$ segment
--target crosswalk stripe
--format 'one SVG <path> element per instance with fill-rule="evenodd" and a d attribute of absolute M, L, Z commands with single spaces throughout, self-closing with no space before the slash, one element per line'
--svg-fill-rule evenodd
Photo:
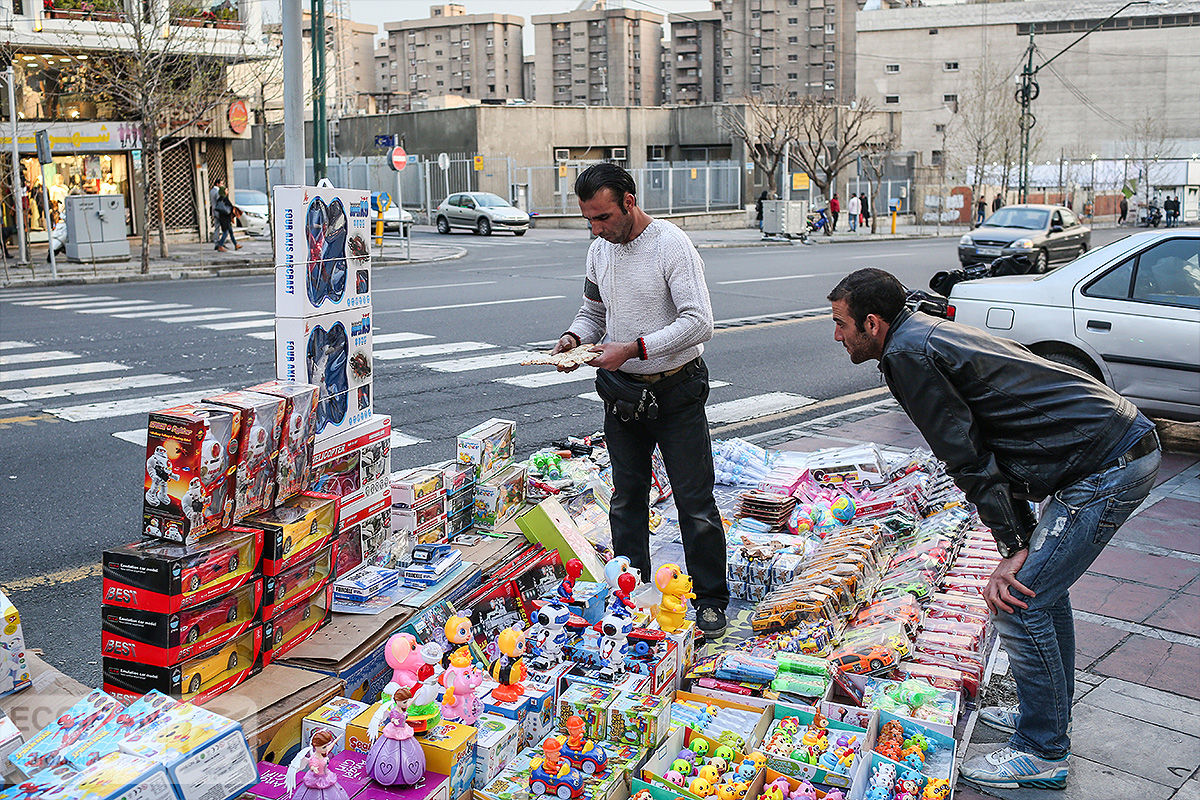
<path fill-rule="evenodd" d="M 92 307 L 84 309 L 77 309 L 78 313 L 85 314 L 109 314 L 115 311 L 126 312 L 126 311 L 156 307 L 157 304 L 152 301 L 140 300 L 142 301 L 133 301 L 99 307 Z"/>
<path fill-rule="evenodd" d="M 194 313 L 204 311 L 224 310 L 219 308 L 198 309 L 188 304 L 170 303 L 158 305 L 155 310 L 132 313 L 121 313 L 111 315 L 115 318 L 126 319 L 133 319 L 160 316 L 158 315 L 167 316 L 171 314 Z"/>
<path fill-rule="evenodd" d="M 246 334 L 250 337 L 263 340 L 272 341 L 275 339 L 275 335 L 274 331 L 269 331 L 267 332 L 257 332 Z"/>
<path fill-rule="evenodd" d="M 223 387 L 204 390 L 147 397 L 108 401 L 49 409 L 45 412 L 70 422 L 81 422 L 146 413 L 191 402 L 197 402 L 207 397 L 224 392 Z"/>
<path fill-rule="evenodd" d="M 397 332 L 384 334 L 373 335 L 372 340 L 374 345 L 429 339 L 434 337 L 431 335 L 409 332 Z"/>
<path fill-rule="evenodd" d="M 424 345 L 384 350 L 374 350 L 373 357 L 378 360 L 394 360 L 415 357 L 442 355 L 451 353 L 468 352 L 494 348 L 498 345 L 482 342 L 466 341 Z"/>
<path fill-rule="evenodd" d="M 397 309 L 389 309 L 380 313 L 393 313 L 450 310 L 455 309 L 496 305 L 533 302 L 538 301 L 564 299 L 565 296 L 557 295 L 553 296 L 544 296 L 496 300 L 477 302 Z"/>
<path fill-rule="evenodd" d="M 198 322 L 206 322 L 212 320 L 229 319 L 241 317 L 261 316 L 265 312 L 261 311 L 245 311 L 235 312 L 225 311 L 225 312 L 176 317 L 162 317 L 161 321 L 173 324 L 177 323 Z"/>
<path fill-rule="evenodd" d="M 79 364 L 71 364 L 6 371 L 0 372 L 0 382 L 16 382 L 30 380 L 36 380 L 67 375 L 75 375 L 131 369 L 127 365 L 111 362 L 88 362 Z"/>
<path fill-rule="evenodd" d="M 816 402 L 815 398 L 784 392 L 772 392 L 715 404 L 707 407 L 706 412 L 710 424 L 725 424 L 744 421 L 756 418 L 798 409 Z"/>
<path fill-rule="evenodd" d="M 144 448 L 147 444 L 148 434 L 146 427 L 142 427 L 127 431 L 115 432 L 111 436 L 138 445 Z"/>
<path fill-rule="evenodd" d="M 545 371 L 524 375 L 492 379 L 496 382 L 527 388 L 537 388 L 595 379 L 595 368 L 582 365 L 579 369 L 569 372 Z"/>
<path fill-rule="evenodd" d="M 121 376 L 89 381 L 80 381 L 58 384 L 7 389 L 0 389 L 0 397 L 11 400 L 39 400 L 56 397 L 71 396 L 171 384 L 177 384 L 192 382 L 187 377 L 166 374 L 153 373 L 141 375 Z"/>
<path fill-rule="evenodd" d="M 22 349 L 36 346 L 32 343 L 14 340 L 7 341 L 0 341 L 0 351 L 15 349 Z"/>
<path fill-rule="evenodd" d="M 78 358 L 78 354 L 67 351 L 42 351 L 40 352 L 0 355 L 0 366 L 6 366 L 14 364 L 71 359 Z"/>
<path fill-rule="evenodd" d="M 510 352 L 424 363 L 422 366 L 438 372 L 454 373 L 520 364 L 521 361 L 531 358 L 537 354 L 527 351 Z"/>
<path fill-rule="evenodd" d="M 17 301 L 13 303 L 14 305 L 31 306 L 47 304 L 56 304 L 61 301 L 70 300 L 79 300 L 83 302 L 91 301 L 112 300 L 118 299 L 112 296 L 102 296 L 74 295 L 68 294 L 66 295 L 55 295 L 51 297 L 34 299 L 25 301 Z"/>
<path fill-rule="evenodd" d="M 390 444 L 392 449 L 400 448 L 422 443 L 426 443 L 428 440 L 408 435 L 398 431 L 391 431 Z"/>
<path fill-rule="evenodd" d="M 262 319 L 254 319 L 231 322 L 209 324 L 200 326 L 207 329 L 222 331 L 229 330 L 238 330 L 270 326 L 274 328 L 275 322 L 274 316 Z"/>
<path fill-rule="evenodd" d="M 27 404 L 19 402 L 11 402 L 13 403 L 0 404 L 0 413 L 2 413 L 19 408 L 26 407 Z"/>
<path fill-rule="evenodd" d="M 7 293 L 0 297 L 0 302 L 13 302 L 25 300 L 43 299 L 47 299 L 59 296 L 59 293 L 50 291 L 44 291 L 40 292 L 13 292 Z"/>
<path fill-rule="evenodd" d="M 41 300 L 16 303 L 16 305 L 22 305 L 35 306 L 50 310 L 57 310 L 87 307 L 98 305 L 107 305 L 113 303 L 121 302 L 121 298 L 110 296 L 101 296 L 73 299 L 66 299 L 56 298 L 52 300 Z"/>

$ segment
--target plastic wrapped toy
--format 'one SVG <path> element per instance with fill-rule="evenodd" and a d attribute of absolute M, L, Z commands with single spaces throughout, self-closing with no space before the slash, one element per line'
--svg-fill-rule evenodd
<path fill-rule="evenodd" d="M 372 779 L 384 786 L 402 785 L 414 786 L 423 778 L 426 764 L 425 754 L 412 729 L 407 723 L 407 711 L 412 701 L 412 692 L 402 687 L 397 689 L 391 700 L 383 704 L 371 719 L 369 733 L 373 741 L 365 763 L 365 769 Z M 378 726 L 385 716 L 388 720 L 381 734 Z"/>
<path fill-rule="evenodd" d="M 347 792 L 340 786 L 336 774 L 328 769 L 328 758 L 338 743 L 331 732 L 319 727 L 311 736 L 309 746 L 300 751 L 289 767 L 286 777 L 286 787 L 292 800 L 350 800 Z M 301 776 L 301 782 L 297 786 L 297 776 L 301 764 L 307 762 L 307 769 Z"/>

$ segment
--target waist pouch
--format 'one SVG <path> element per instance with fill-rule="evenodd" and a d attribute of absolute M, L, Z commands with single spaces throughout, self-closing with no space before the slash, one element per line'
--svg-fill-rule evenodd
<path fill-rule="evenodd" d="M 694 374 L 693 364 L 689 364 L 678 372 L 651 384 L 632 379 L 622 372 L 597 369 L 595 382 L 597 393 L 603 401 L 606 411 L 625 422 L 636 421 L 651 421 L 659 419 L 659 406 L 656 392 L 663 392 L 682 382 Z"/>

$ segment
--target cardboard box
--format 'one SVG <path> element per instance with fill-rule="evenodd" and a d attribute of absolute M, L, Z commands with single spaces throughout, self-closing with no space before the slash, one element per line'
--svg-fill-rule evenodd
<path fill-rule="evenodd" d="M 384 650 L 388 638 L 400 629 L 412 614 L 413 609 L 402 606 L 395 606 L 377 615 L 335 615 L 330 623 L 288 654 L 284 660 L 289 665 L 336 677 L 345 681 L 345 695 L 353 699 L 368 703 L 377 701 L 381 691 L 391 679 L 393 671 L 384 658 Z"/>
<path fill-rule="evenodd" d="M 51 768 L 65 762 L 67 753 L 81 738 L 85 738 L 104 727 L 125 709 L 118 700 L 102 691 L 94 689 L 90 694 L 79 700 L 62 716 L 52 721 L 35 734 L 28 736 L 25 743 L 9 756 L 9 761 L 28 778 L 43 769 Z"/>
<path fill-rule="evenodd" d="M 751 703 L 733 701 L 687 692 L 676 692 L 675 697 L 675 702 L 688 702 L 702 706 L 710 704 L 723 708 L 729 708 L 752 713 L 758 718 L 746 741 L 747 750 L 756 749 L 763 740 L 774 718 L 773 713 L 774 705 L 769 705 L 765 708 Z"/>
<path fill-rule="evenodd" d="M 318 630 L 327 622 L 332 604 L 332 586 L 326 585 L 323 590 L 312 595 L 307 601 L 291 607 L 264 624 L 264 642 L 263 661 L 264 665 L 284 656 Z"/>
<path fill-rule="evenodd" d="M 3 626 L 0 630 L 0 697 L 26 688 L 30 685 L 30 676 L 28 664 L 26 659 L 25 644 L 18 610 L 1 590 L 0 593 L 0 618 L 3 622 Z"/>
<path fill-rule="evenodd" d="M 223 393 L 205 399 L 206 403 L 230 409 L 240 417 L 239 427 L 242 432 L 241 440 L 242 448 L 236 453 L 234 520 L 275 507 L 275 466 L 279 452 L 286 402 L 280 397 L 244 390 Z"/>
<path fill-rule="evenodd" d="M 629 793 L 628 775 L 637 770 L 645 759 L 644 752 L 634 748 L 609 742 L 600 742 L 608 754 L 608 768 L 602 776 L 584 774 L 583 800 L 627 800 Z M 522 800 L 531 796 L 529 779 L 533 760 L 542 758 L 542 745 L 543 739 L 520 751 L 511 763 L 500 774 L 481 789 L 476 789 L 475 796 L 480 800 Z M 566 738 L 561 735 L 555 735 L 561 741 Z"/>
<path fill-rule="evenodd" d="M 371 304 L 370 193 L 364 190 L 300 186 L 275 187 L 272 220 L 276 234 L 276 313 L 278 317 L 309 317 L 344 309 L 369 308 Z"/>
<path fill-rule="evenodd" d="M 372 783 L 367 786 L 362 792 L 355 796 L 354 800 L 450 800 L 450 780 L 447 776 L 427 770 L 420 785 L 416 787 L 387 787 Z"/>
<path fill-rule="evenodd" d="M 370 418 L 349 428 L 320 438 L 314 449 L 310 489 L 319 493 L 336 495 L 343 498 L 343 505 L 354 500 L 356 494 L 374 496 L 382 492 L 390 492 L 390 450 L 391 421 L 389 416 L 373 414 Z"/>
<path fill-rule="evenodd" d="M 426 770 L 450 776 L 450 797 L 457 798 L 472 789 L 475 769 L 475 747 L 477 732 L 474 727 L 448 722 L 444 722 L 436 728 L 428 732 L 419 740 L 426 756 Z"/>
<path fill-rule="evenodd" d="M 264 543 L 262 569 L 264 576 L 276 576 L 298 563 L 309 558 L 338 534 L 338 500 L 337 496 L 310 492 L 305 492 L 272 509 L 255 515 L 242 521 L 243 526 L 263 529 Z"/>
<path fill-rule="evenodd" d="M 516 519 L 518 526 L 530 542 L 543 544 L 547 549 L 557 550 L 564 564 L 573 557 L 583 562 L 584 568 L 581 578 L 588 581 L 604 582 L 604 565 L 596 554 L 594 546 L 585 538 L 571 516 L 555 497 L 548 497 Z"/>
<path fill-rule="evenodd" d="M 178 706 L 176 701 L 159 692 L 150 692 L 132 703 L 114 718 L 85 737 L 65 753 L 65 761 L 78 770 L 83 770 L 106 756 L 119 751 L 119 742 L 132 732 L 153 723 L 165 712 Z"/>
<path fill-rule="evenodd" d="M 477 481 L 490 477 L 505 467 L 513 459 L 513 446 L 515 435 L 515 422 L 496 418 L 492 418 L 459 435 L 457 441 L 457 459 L 460 463 L 475 465 L 475 477 Z"/>
<path fill-rule="evenodd" d="M 521 731 L 520 727 L 515 721 L 493 714 L 485 714 L 474 724 L 478 734 L 475 749 L 475 767 L 474 788 L 481 788 L 501 772 L 504 767 L 512 760 L 520 749 Z"/>
<path fill-rule="evenodd" d="M 853 768 L 847 776 L 828 771 L 823 767 L 777 755 L 767 755 L 767 766 L 778 773 L 790 777 L 805 779 L 831 786 L 846 788 L 850 787 L 852 779 L 858 770 Z M 799 719 L 802 726 L 807 726 L 814 719 L 814 713 L 806 709 L 777 703 L 774 708 L 772 728 L 768 728 L 766 735 L 768 739 L 777 721 L 787 717 L 795 717 Z M 857 737 L 863 752 L 868 752 L 873 739 L 868 739 L 867 730 L 833 720 L 827 720 L 831 744 L 834 739 L 833 731 L 842 731 Z M 858 767 L 861 759 L 857 759 L 854 767 Z"/>
<path fill-rule="evenodd" d="M 652 751 L 665 738 L 671 722 L 671 696 L 648 693 L 622 693 L 615 698 L 610 706 L 607 730 L 609 739 Z"/>
<path fill-rule="evenodd" d="M 400 472 L 391 476 L 392 504 L 402 508 L 416 508 L 423 507 L 446 494 L 443 470 L 430 468 L 417 468 Z"/>
<path fill-rule="evenodd" d="M 400 564 L 405 551 L 393 536 L 390 526 L 391 514 L 390 490 L 385 487 L 372 494 L 356 492 L 339 500 L 340 513 L 338 541 L 338 575 L 346 574 L 364 562 L 374 566 L 394 568 Z"/>
<path fill-rule="evenodd" d="M 558 703 L 558 727 L 565 730 L 566 720 L 573 715 L 579 716 L 584 721 L 584 737 L 595 741 L 607 739 L 607 732 L 609 709 L 617 696 L 617 692 L 606 688 L 578 683 L 573 683 L 561 693 Z"/>
<path fill-rule="evenodd" d="M 334 544 L 330 543 L 309 558 L 290 567 L 279 575 L 265 578 L 262 611 L 263 621 L 272 620 L 288 610 L 299 606 L 325 590 L 333 577 L 335 565 Z"/>
<path fill-rule="evenodd" d="M 113 752 L 88 767 L 63 787 L 61 798 L 85 798 L 89 800 L 128 800 L 133 797 L 139 800 L 177 800 L 169 775 L 163 765 L 148 759 L 121 753 Z"/>
<path fill-rule="evenodd" d="M 48 725 L 53 723 L 79 701 L 90 693 L 91 689 L 48 664 L 34 653 L 27 653 L 26 660 L 30 674 L 30 687 L 21 692 L 0 697 L 0 710 L 17 729 L 26 741 Z M 5 761 L 1 768 L 9 762 Z"/>
<path fill-rule="evenodd" d="M 0 783 L 7 783 L 11 774 L 11 780 L 14 782 L 20 779 L 20 773 L 9 760 L 9 756 L 24 744 L 24 737 L 13 721 L 2 711 L 0 711 Z"/>
<path fill-rule="evenodd" d="M 676 671 L 674 681 L 674 689 L 681 688 L 683 676 L 688 675 L 695 663 L 695 645 L 697 629 L 694 620 L 684 620 L 682 627 L 674 633 L 666 634 L 676 645 Z"/>
<path fill-rule="evenodd" d="M 319 387 L 309 384 L 275 380 L 252 386 L 247 390 L 281 398 L 284 402 L 282 433 L 274 468 L 276 484 L 275 503 L 282 503 L 307 487 L 310 479 L 315 433 L 317 403 Z"/>
<path fill-rule="evenodd" d="M 150 665 L 108 657 L 103 658 L 103 686 L 106 691 L 128 703 L 154 689 L 175 698 L 201 703 L 242 683 L 261 668 L 263 630 L 261 625 L 255 625 L 244 634 L 224 644 L 198 655 L 179 665 L 161 666 Z"/>
<path fill-rule="evenodd" d="M 336 697 L 331 699 L 303 719 L 301 741 L 308 742 L 315 731 L 320 728 L 328 730 L 335 737 L 334 753 L 346 750 L 347 729 L 350 724 L 372 706 L 344 697 Z"/>
<path fill-rule="evenodd" d="M 286 779 L 290 763 L 281 764 L 262 762 L 258 763 L 259 782 L 243 796 L 265 800 L 291 800 L 286 787 Z M 328 763 L 329 771 L 337 775 L 338 784 L 347 796 L 354 798 L 360 797 L 369 781 L 363 774 L 361 762 L 347 761 L 348 755 L 344 751 L 331 757 Z M 302 763 L 298 766 L 301 772 L 307 769 L 307 764 Z M 297 780 L 298 787 L 302 779 L 298 773 Z"/>
<path fill-rule="evenodd" d="M 477 482 L 475 489 L 475 504 L 474 525 L 482 530 L 494 530 L 518 512 L 524 503 L 527 468 L 522 465 L 513 465 Z"/>
<path fill-rule="evenodd" d="M 372 311 L 368 307 L 348 309 L 305 318 L 276 317 L 276 374 L 279 379 L 312 383 L 320 387 L 316 417 L 316 448 L 321 449 L 325 441 L 369 420 L 372 415 Z"/>

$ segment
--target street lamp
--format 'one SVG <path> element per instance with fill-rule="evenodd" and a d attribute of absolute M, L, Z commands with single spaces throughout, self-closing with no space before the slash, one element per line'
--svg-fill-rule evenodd
<path fill-rule="evenodd" d="M 1089 223 L 1094 219 L 1096 197 L 1095 178 L 1095 167 L 1098 154 L 1090 153 L 1091 167 L 1090 198 L 1090 206 Z"/>
<path fill-rule="evenodd" d="M 1136 5 L 1163 5 L 1166 0 L 1130 0 L 1107 17 L 1094 25 L 1065 47 L 1039 65 L 1034 64 L 1033 59 L 1035 50 L 1034 39 L 1034 26 L 1031 22 L 1026 64 L 1019 78 L 1019 83 L 1016 93 L 1016 99 L 1021 109 L 1019 124 L 1021 133 L 1020 146 L 1020 164 L 1028 165 L 1030 132 L 1037 120 L 1030 111 L 1031 102 L 1038 97 L 1040 89 L 1036 79 L 1038 72 L 1092 33 L 1099 29 L 1127 8 Z M 1020 178 L 1020 202 L 1026 202 L 1029 184 L 1029 166 L 1024 166 Z"/>

